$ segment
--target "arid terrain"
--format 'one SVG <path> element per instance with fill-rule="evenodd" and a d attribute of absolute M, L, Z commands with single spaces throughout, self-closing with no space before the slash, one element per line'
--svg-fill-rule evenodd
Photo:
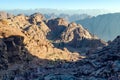
<path fill-rule="evenodd" d="M 0 13 L 0 80 L 120 80 L 120 36 L 118 35 L 113 41 L 107 42 L 106 42 L 98 37 L 94 34 L 90 32 L 83 26 L 74 22 L 70 22 L 63 18 L 56 18 L 48 19 L 40 13 L 35 13 L 31 15 L 27 15 L 21 14 L 14 16 L 16 15 L 9 14 L 5 12 L 1 12 L 3 13 Z"/>

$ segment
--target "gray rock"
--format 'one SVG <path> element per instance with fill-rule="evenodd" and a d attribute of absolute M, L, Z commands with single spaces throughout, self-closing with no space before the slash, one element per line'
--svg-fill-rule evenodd
<path fill-rule="evenodd" d="M 25 80 L 25 78 L 21 76 L 18 76 L 13 79 L 15 80 Z"/>
<path fill-rule="evenodd" d="M 116 73 L 116 71 L 119 72 L 120 70 L 120 60 L 118 60 L 114 62 L 113 65 L 113 69 Z"/>
<path fill-rule="evenodd" d="M 48 80 L 77 80 L 74 76 L 66 74 L 57 75 L 53 74 L 50 74 L 44 77 L 46 78 L 43 79 Z"/>

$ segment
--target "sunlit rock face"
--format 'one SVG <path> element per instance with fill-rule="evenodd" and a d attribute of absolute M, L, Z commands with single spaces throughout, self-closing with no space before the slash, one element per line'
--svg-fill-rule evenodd
<path fill-rule="evenodd" d="M 55 48 L 54 47 L 46 38 L 46 35 L 49 31 L 50 30 L 44 22 L 43 20 L 42 22 L 43 17 L 40 17 L 43 15 L 39 14 L 34 14 L 32 15 L 33 17 L 29 16 L 31 17 L 26 16 L 21 14 L 22 15 L 19 15 L 9 19 L 1 20 L 0 24 L 1 23 L 0 31 L 1 29 L 1 38 L 3 38 L 15 35 L 22 35 L 24 38 L 24 43 L 27 50 L 30 51 L 31 54 L 39 57 L 40 58 L 49 59 L 53 59 L 53 60 L 57 58 L 59 59 L 59 58 L 65 60 L 63 59 L 68 60 L 66 59 L 70 60 L 73 55 L 74 54 L 72 54 L 68 51 L 66 51 Z M 37 18 L 39 17 L 40 18 L 36 21 L 34 22 L 40 22 L 40 24 L 38 24 L 30 23 L 29 20 L 31 18 L 36 18 L 34 17 L 39 16 Z M 60 54 L 56 54 L 59 53 L 64 54 L 64 56 L 66 55 L 66 57 L 63 57 L 65 58 L 62 57 L 60 58 Z M 56 56 L 52 57 L 52 56 L 47 57 L 48 54 L 52 54 L 57 56 L 55 57 Z M 68 56 L 69 54 L 69 57 L 67 57 Z M 25 23 L 22 23 L 23 22 Z"/>
<path fill-rule="evenodd" d="M 35 14 L 30 15 L 30 22 L 34 24 L 36 24 L 44 20 L 45 20 L 45 18 L 42 14 L 38 13 L 33 13 Z"/>

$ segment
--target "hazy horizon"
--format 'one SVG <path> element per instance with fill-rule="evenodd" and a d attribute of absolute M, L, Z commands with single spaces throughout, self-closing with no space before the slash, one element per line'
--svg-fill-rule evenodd
<path fill-rule="evenodd" d="M 100 1 L 96 0 L 73 0 L 75 1 L 71 0 L 38 0 L 40 1 L 36 0 L 32 1 L 34 0 L 29 1 L 31 0 L 18 0 L 20 1 L 16 0 L 3 0 L 5 1 L 1 1 L 0 6 L 0 10 L 4 10 L 19 9 L 34 9 L 43 8 L 58 9 L 75 9 L 73 10 L 82 9 L 119 9 L 120 5 L 119 4 L 120 0 L 115 0 L 117 1 L 113 0 L 98 0 Z"/>

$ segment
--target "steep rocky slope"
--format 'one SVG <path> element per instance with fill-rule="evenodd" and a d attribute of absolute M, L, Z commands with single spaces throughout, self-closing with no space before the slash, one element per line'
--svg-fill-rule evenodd
<path fill-rule="evenodd" d="M 120 65 L 119 61 L 120 45 L 120 36 L 119 36 L 107 46 L 105 48 L 106 43 L 104 41 L 100 40 L 94 35 L 93 35 L 85 29 L 82 26 L 75 23 L 67 23 L 64 19 L 58 18 L 54 20 L 44 21 L 44 17 L 40 14 L 36 13 L 34 15 L 28 16 L 20 15 L 16 16 L 6 19 L 1 19 L 0 22 L 0 80 L 55 80 L 53 79 L 60 80 L 116 80 L 114 79 L 119 80 L 120 73 L 119 69 Z M 77 53 L 73 53 L 67 50 L 66 48 L 70 49 L 65 46 L 70 46 L 76 48 L 77 46 L 78 50 L 81 46 L 84 48 L 94 48 L 103 47 L 103 48 L 98 50 L 93 53 L 91 51 L 87 51 L 86 56 L 81 56 Z M 66 47 L 63 50 L 59 49 L 52 44 L 46 37 L 49 33 L 49 32 L 58 33 L 56 36 L 59 36 L 53 39 L 55 44 L 59 44 L 60 47 L 62 42 L 64 45 L 61 47 Z M 49 26 L 47 26 L 48 24 L 49 22 Z M 60 28 L 60 32 L 59 31 Z"/>
<path fill-rule="evenodd" d="M 102 45 L 101 46 L 106 44 L 103 40 L 103 44 L 101 39 L 101 41 L 97 38 L 98 37 L 92 34 L 87 30 L 85 29 L 80 25 L 75 23 L 70 23 L 72 24 L 69 24 L 68 28 L 63 32 L 61 37 L 62 37 L 63 42 L 70 42 L 70 44 L 74 44 L 74 46 L 79 47 L 89 47 L 89 46 L 90 44 L 91 46 L 90 47 L 93 47 L 92 46 L 93 45 L 94 45 L 93 48 L 95 46 L 96 47 L 100 47 L 94 44 L 97 43 L 97 42 L 94 41 L 97 40 L 95 41 L 99 40 L 98 41 L 98 45 Z M 93 42 L 94 42 L 96 43 L 93 43 L 92 42 L 93 39 Z M 85 43 L 83 42 L 81 41 L 85 41 Z M 87 42 L 88 39 L 88 44 Z M 82 46 L 85 45 L 87 46 Z"/>
<path fill-rule="evenodd" d="M 64 30 L 65 31 L 61 32 L 60 37 L 59 34 L 54 42 L 54 44 L 58 47 L 62 48 L 63 47 L 67 47 L 69 50 L 74 52 L 74 51 L 78 51 L 78 52 L 80 51 L 85 52 L 91 49 L 96 49 L 107 45 L 108 44 L 104 41 L 100 39 L 96 36 L 92 34 L 86 29 L 85 29 L 79 24 L 77 24 L 73 22 L 69 24 L 68 25 Z M 74 48 L 74 50 L 71 49 L 70 47 Z"/>
<path fill-rule="evenodd" d="M 61 53 L 61 54 L 63 53 L 67 55 L 67 52 L 61 50 L 56 48 L 54 48 L 54 46 L 47 40 L 45 34 L 46 36 L 47 31 L 49 31 L 49 29 L 42 20 L 41 15 L 38 15 L 34 14 L 34 17 L 27 17 L 23 15 L 19 15 L 12 18 L 8 19 L 1 20 L 1 34 L 6 34 L 8 37 L 13 35 L 12 34 L 12 33 L 15 34 L 18 32 L 15 33 L 11 31 L 16 31 L 16 29 L 20 32 L 25 35 L 24 38 L 24 42 L 25 40 L 24 44 L 27 46 L 25 46 L 28 50 L 29 51 L 35 55 L 39 56 L 40 58 L 44 57 L 43 58 L 47 59 L 46 56 L 47 52 L 49 54 Z M 33 23 L 32 24 L 28 21 L 30 21 L 34 22 L 34 20 L 37 20 L 35 21 L 36 23 Z M 37 23 L 41 23 L 40 24 L 36 24 L 38 25 L 35 24 Z M 3 31 L 7 30 L 6 31 L 6 32 Z M 43 55 L 41 56 L 38 55 Z M 38 17 L 35 17 L 36 16 Z M 4 27 L 5 26 L 7 27 Z M 69 52 L 68 53 L 69 55 Z"/>
<path fill-rule="evenodd" d="M 108 41 L 109 40 L 113 40 L 116 36 L 120 34 L 120 26 L 119 28 L 120 22 L 119 24 L 120 20 L 120 13 L 114 13 L 110 14 L 107 14 L 101 15 L 94 17 L 89 18 L 82 20 L 75 21 L 79 24 L 81 24 L 88 29 L 88 30 L 102 39 Z"/>
<path fill-rule="evenodd" d="M 118 36 L 109 46 L 105 47 L 104 48 L 100 50 L 95 52 L 96 53 L 90 54 L 88 52 L 88 57 L 79 62 L 79 64 L 82 64 L 78 67 L 80 68 L 76 71 L 78 71 L 77 76 L 82 77 L 82 79 L 87 80 L 87 79 L 94 80 L 94 79 L 99 80 L 119 80 L 120 78 L 120 55 L 119 57 L 120 53 L 120 36 Z"/>
<path fill-rule="evenodd" d="M 0 79 L 3 80 L 16 80 L 15 76 L 16 77 L 19 75 L 23 75 L 22 73 L 26 74 L 24 72 L 31 68 L 42 66 L 47 66 L 48 64 L 48 67 L 51 66 L 57 62 L 54 61 L 58 61 L 60 60 L 64 62 L 65 61 L 76 61 L 76 60 L 84 58 L 77 53 L 72 53 L 68 51 L 68 50 L 64 48 L 64 50 L 58 49 L 53 46 L 46 38 L 47 31 L 49 31 L 49 29 L 45 24 L 42 19 L 41 15 L 33 14 L 31 18 L 31 15 L 29 18 L 28 16 L 20 15 L 7 19 L 1 19 L 0 22 L 0 72 Z M 19 70 L 17 74 L 13 72 L 17 70 Z M 17 79 L 19 80 L 19 78 Z M 34 22 L 36 23 L 33 23 Z M 13 73 L 15 74 L 12 74 Z"/>
<path fill-rule="evenodd" d="M 78 60 L 78 55 L 71 56 L 74 57 L 69 59 L 77 59 L 78 61 L 63 61 L 63 59 L 61 59 L 61 54 L 63 55 L 62 58 L 66 56 L 67 58 L 68 59 L 64 58 L 64 60 L 68 60 L 69 58 L 69 55 L 64 54 L 60 53 L 57 53 L 58 52 L 62 50 L 59 50 L 56 52 L 56 55 L 55 54 L 47 54 L 47 52 L 43 50 L 46 47 L 42 48 L 47 42 L 44 37 L 39 38 L 44 40 L 45 43 L 42 42 L 44 41 L 38 43 L 38 44 L 42 44 L 38 47 L 36 47 L 36 41 L 33 40 L 37 40 L 36 38 L 32 38 L 31 41 L 27 33 L 29 33 L 30 32 L 25 32 L 26 34 L 18 28 L 13 28 L 6 26 L 0 25 L 3 27 L 0 27 L 0 62 L 0 79 L 3 80 L 20 80 L 18 79 L 27 80 L 49 80 L 53 79 L 52 80 L 56 79 L 59 80 L 59 79 L 64 80 L 71 80 L 69 79 L 76 80 L 119 80 L 120 76 L 119 70 L 120 64 L 119 60 L 120 56 L 119 57 L 120 49 L 119 51 L 120 45 L 120 36 L 119 36 L 106 47 L 91 54 L 92 53 L 85 53 L 87 54 L 86 58 L 84 58 L 81 56 L 80 60 Z M 36 51 L 39 48 L 39 50 L 44 51 L 47 56 L 51 58 L 44 57 L 46 58 L 40 57 L 44 55 L 40 53 L 34 54 L 37 53 L 32 51 Z M 60 60 L 52 61 L 49 59 L 56 58 L 55 55 L 56 56 L 57 55 L 58 55 Z M 50 47 L 48 48 L 54 49 L 48 44 L 46 45 Z M 28 45 L 27 41 L 30 42 Z"/>

